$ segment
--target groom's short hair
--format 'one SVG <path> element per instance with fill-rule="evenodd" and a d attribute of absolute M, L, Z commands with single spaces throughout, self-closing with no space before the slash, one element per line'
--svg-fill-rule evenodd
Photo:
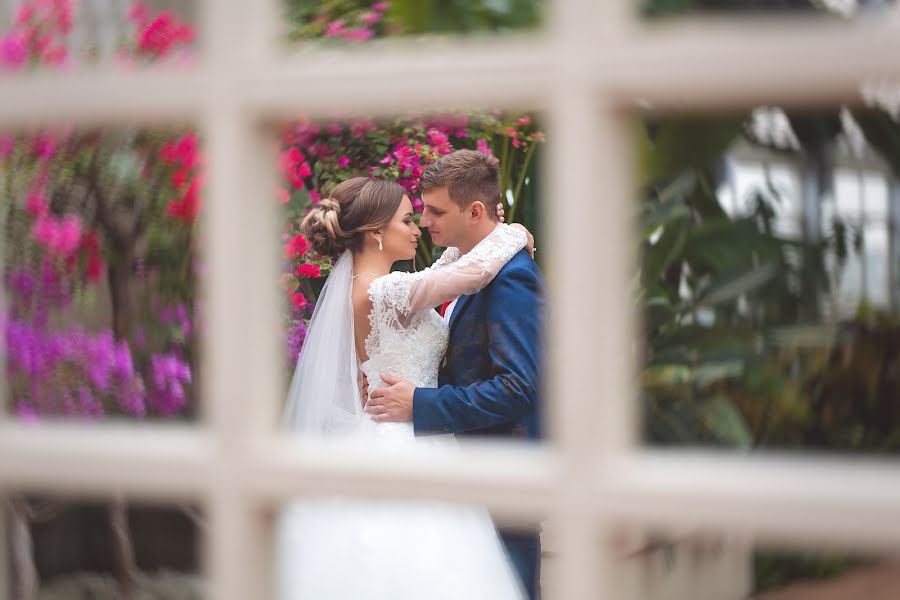
<path fill-rule="evenodd" d="M 492 219 L 497 220 L 496 212 L 492 209 L 500 199 L 500 179 L 499 162 L 495 157 L 472 150 L 459 150 L 441 157 L 426 168 L 421 177 L 420 188 L 423 193 L 442 188 L 447 188 L 450 199 L 463 210 L 476 201 L 480 201 L 488 208 L 487 213 Z"/>

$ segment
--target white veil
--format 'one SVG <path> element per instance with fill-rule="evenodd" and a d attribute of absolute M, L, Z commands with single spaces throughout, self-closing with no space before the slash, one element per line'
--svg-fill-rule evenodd
<path fill-rule="evenodd" d="M 351 296 L 353 257 L 349 250 L 344 252 L 335 265 L 320 295 L 292 379 L 283 418 L 284 425 L 288 430 L 308 434 L 330 435 L 345 433 L 357 427 L 364 414 L 357 381 L 358 370 L 354 336 L 352 300 Z"/>

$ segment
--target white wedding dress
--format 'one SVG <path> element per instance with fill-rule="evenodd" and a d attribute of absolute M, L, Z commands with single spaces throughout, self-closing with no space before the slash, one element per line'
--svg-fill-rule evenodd
<path fill-rule="evenodd" d="M 432 501 L 395 501 L 331 497 L 296 501 L 282 513 L 276 533 L 277 599 L 286 600 L 519 600 L 525 597 L 486 509 Z M 372 388 L 384 385 L 379 375 L 389 371 L 410 380 L 418 387 L 437 387 L 439 367 L 448 342 L 448 326 L 431 307 L 465 293 L 474 293 L 489 283 L 506 262 L 526 245 L 524 233 L 501 224 L 472 251 L 461 257 L 456 249 L 449 249 L 432 268 L 418 273 L 395 273 L 373 280 L 368 291 L 374 307 L 369 316 L 372 328 L 365 345 L 369 359 L 360 365 Z M 353 393 L 353 403 L 340 399 L 314 410 L 315 416 L 303 412 L 303 399 L 313 404 L 317 398 L 304 395 L 304 385 L 296 373 L 287 413 L 298 431 L 345 435 L 384 447 L 414 450 L 425 443 L 452 452 L 457 440 L 451 435 L 415 437 L 412 423 L 375 423 L 360 409 L 354 384 L 342 393 Z M 345 253 L 328 280 L 339 276 L 341 293 L 348 292 L 352 258 Z M 304 375 L 317 378 L 326 362 L 312 359 Z M 346 337 L 346 329 L 320 341 L 324 346 L 336 335 Z M 310 335 L 319 324 L 314 314 Z"/>

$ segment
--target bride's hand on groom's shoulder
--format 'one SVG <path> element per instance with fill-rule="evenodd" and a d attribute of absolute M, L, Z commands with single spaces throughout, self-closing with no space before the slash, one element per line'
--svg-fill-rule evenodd
<path fill-rule="evenodd" d="M 371 393 L 365 407 L 366 412 L 372 415 L 372 420 L 376 422 L 406 422 L 412 420 L 412 408 L 415 385 L 408 380 L 383 372 L 380 377 L 389 386 L 374 389 Z"/>

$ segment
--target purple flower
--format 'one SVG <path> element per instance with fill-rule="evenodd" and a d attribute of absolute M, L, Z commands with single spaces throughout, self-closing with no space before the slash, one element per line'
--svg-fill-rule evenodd
<path fill-rule="evenodd" d="M 171 416 L 181 411 L 187 403 L 183 383 L 190 383 L 192 379 L 190 366 L 173 353 L 167 354 L 153 354 L 151 360 L 153 373 L 152 378 L 154 388 L 148 396 L 148 400 L 153 408 L 162 415 Z"/>
<path fill-rule="evenodd" d="M 79 402 L 82 413 L 87 417 L 94 418 L 103 416 L 104 412 L 103 405 L 95 398 L 87 387 L 81 386 L 79 389 Z"/>
<path fill-rule="evenodd" d="M 17 417 L 26 422 L 34 424 L 38 423 L 38 416 L 34 407 L 24 401 L 20 401 L 16 404 L 16 408 L 15 410 Z"/>
<path fill-rule="evenodd" d="M 297 363 L 307 332 L 307 324 L 303 319 L 292 321 L 287 334 L 288 354 L 292 365 Z"/>

